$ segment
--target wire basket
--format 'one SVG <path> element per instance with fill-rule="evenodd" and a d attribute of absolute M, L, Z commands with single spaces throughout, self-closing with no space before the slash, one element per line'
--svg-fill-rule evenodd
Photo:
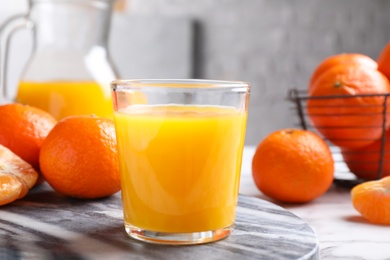
<path fill-rule="evenodd" d="M 344 96 L 308 96 L 306 90 L 290 89 L 288 96 L 288 100 L 294 103 L 294 111 L 298 117 L 298 126 L 303 129 L 318 133 L 328 145 L 332 153 L 335 163 L 335 175 L 334 182 L 338 185 L 348 187 L 352 187 L 357 184 L 369 180 L 363 176 L 370 176 L 370 179 L 379 179 L 386 175 L 390 175 L 390 143 L 387 151 L 386 148 L 386 131 L 388 127 L 390 111 L 387 110 L 390 103 L 389 94 L 368 94 Z M 371 148 L 345 149 L 334 144 L 342 141 L 353 140 L 355 141 L 360 139 L 354 139 L 349 136 L 344 140 L 340 139 L 336 140 L 321 134 L 321 126 L 316 125 L 310 120 L 307 108 L 307 102 L 312 99 L 323 100 L 322 104 L 326 104 L 327 100 L 333 99 L 332 102 L 336 99 L 355 98 L 357 99 L 374 98 L 376 97 L 383 99 L 382 104 L 376 106 L 375 113 L 358 113 L 350 112 L 342 115 L 345 120 L 349 117 L 361 117 L 363 123 L 359 125 L 336 125 L 328 126 L 328 128 L 339 129 L 345 128 L 356 129 L 365 129 L 370 128 L 380 132 L 380 136 L 375 139 L 366 141 L 375 142 L 376 146 L 372 145 L 365 146 Z M 381 116 L 380 123 L 375 125 L 368 125 L 363 122 L 367 119 L 374 116 Z M 318 113 L 317 117 L 326 116 L 337 120 L 341 115 L 325 114 Z M 321 109 L 335 109 L 334 105 L 321 105 Z M 361 106 L 365 106 L 363 101 Z M 353 111 L 351 107 L 347 109 Z"/>

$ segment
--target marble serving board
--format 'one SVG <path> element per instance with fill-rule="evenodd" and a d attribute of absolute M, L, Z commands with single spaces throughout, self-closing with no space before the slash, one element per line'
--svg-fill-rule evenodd
<path fill-rule="evenodd" d="M 8 205 L 0 207 L 0 259 L 150 259 L 307 259 L 318 259 L 318 244 L 316 236 L 311 228 L 301 219 L 284 209 L 269 202 L 260 199 L 239 195 L 235 228 L 233 232 L 228 238 L 214 243 L 192 246 L 164 246 L 148 244 L 129 238 L 124 231 L 120 193 L 104 199 L 87 201 L 66 198 L 54 192 L 46 183 L 39 187 L 35 188 L 23 199 Z"/>

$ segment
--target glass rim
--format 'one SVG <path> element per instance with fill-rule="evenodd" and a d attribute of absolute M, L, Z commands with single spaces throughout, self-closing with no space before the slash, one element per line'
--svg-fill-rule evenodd
<path fill-rule="evenodd" d="M 147 88 L 162 89 L 182 89 L 202 91 L 203 90 L 207 91 L 210 90 L 225 90 L 238 89 L 249 92 L 250 90 L 250 85 L 248 82 L 240 81 L 219 80 L 199 79 L 131 79 L 129 80 L 115 80 L 111 82 L 111 90 L 115 91 Z M 179 84 L 184 86 L 182 87 L 177 87 L 169 86 L 169 84 Z M 200 85 L 195 87 L 190 85 Z"/>

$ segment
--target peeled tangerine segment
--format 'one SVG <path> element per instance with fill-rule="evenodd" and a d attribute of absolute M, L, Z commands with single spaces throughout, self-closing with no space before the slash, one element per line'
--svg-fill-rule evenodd
<path fill-rule="evenodd" d="M 361 184 L 354 187 L 351 192 L 353 205 L 357 211 L 358 211 L 368 220 L 373 223 L 386 225 L 390 225 L 390 175 L 379 180 L 365 182 Z"/>
<path fill-rule="evenodd" d="M 33 169 L 31 165 L 26 162 L 7 148 L 1 145 L 0 146 L 0 205 L 3 205 L 17 199 L 23 198 L 27 194 L 28 190 L 32 188 L 35 184 L 38 178 L 38 173 Z"/>
<path fill-rule="evenodd" d="M 0 205 L 4 205 L 9 203 L 19 198 L 20 194 L 22 194 L 23 187 L 22 183 L 18 180 L 18 178 L 12 175 L 9 175 L 5 173 L 0 173 Z"/>

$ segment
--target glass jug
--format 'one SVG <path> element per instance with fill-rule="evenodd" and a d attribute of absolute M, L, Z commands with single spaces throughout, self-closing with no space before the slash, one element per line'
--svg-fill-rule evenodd
<path fill-rule="evenodd" d="M 10 19 L 1 27 L 0 34 L 0 92 L 3 100 L 14 101 L 35 106 L 47 111 L 58 119 L 71 115 L 90 114 L 106 117 L 112 117 L 112 106 L 109 83 L 118 77 L 114 69 L 107 50 L 108 34 L 114 0 L 29 0 L 29 10 L 28 14 L 14 17 Z M 16 98 L 9 97 L 9 90 L 6 85 L 7 45 L 13 32 L 21 28 L 27 28 L 33 30 L 33 52 L 22 73 L 17 90 Z"/>

